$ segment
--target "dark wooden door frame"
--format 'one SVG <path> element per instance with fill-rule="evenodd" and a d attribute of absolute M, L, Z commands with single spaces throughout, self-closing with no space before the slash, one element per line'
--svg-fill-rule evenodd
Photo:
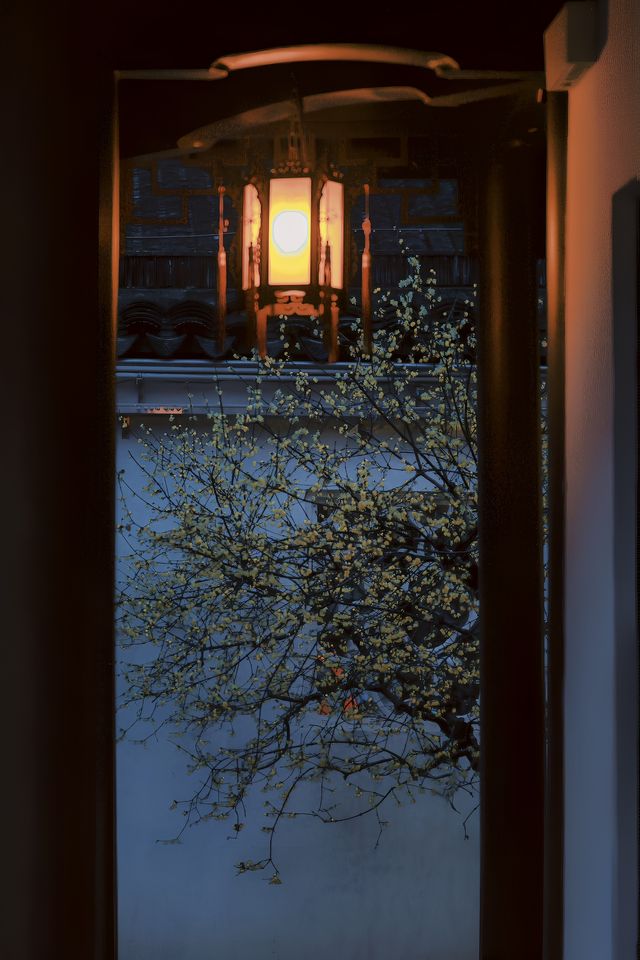
<path fill-rule="evenodd" d="M 5 76 L 0 87 L 3 116 L 11 129 L 12 146 L 2 153 L 4 275 L 2 293 L 6 455 L 3 459 L 3 690 L 4 778 L 0 799 L 3 827 L 3 916 L 0 925 L 0 955 L 17 960 L 55 960 L 58 956 L 111 960 L 115 957 L 114 728 L 113 661 L 114 455 L 113 326 L 114 322 L 113 225 L 113 73 L 101 67 L 89 33 L 68 30 L 69 6 L 26 3 L 9 5 L 3 19 Z"/>
<path fill-rule="evenodd" d="M 638 440 L 640 429 L 640 349 L 640 180 L 634 178 L 615 193 L 612 200 L 612 289 L 614 420 L 614 557 L 615 756 L 616 821 L 615 846 L 615 887 L 621 892 L 615 903 L 615 956 L 626 957 L 638 952 L 638 892 L 640 888 L 639 866 L 640 724 L 639 641 L 640 631 L 638 600 L 640 593 L 638 570 L 639 555 Z"/>
<path fill-rule="evenodd" d="M 8 858 L 17 867 L 2 936 L 5 956 L 44 959 L 61 954 L 105 960 L 115 957 L 115 902 L 112 581 L 113 547 L 113 356 L 117 251 L 114 66 L 106 55 L 96 63 L 92 45 L 74 46 L 57 11 L 32 13 L 29 23 L 17 22 L 11 83 L 5 92 L 15 130 L 23 129 L 22 157 L 17 149 L 9 157 L 8 175 L 17 198 L 11 210 L 19 239 L 39 237 L 38 285 L 34 284 L 32 264 L 26 257 L 15 257 L 8 307 L 13 323 L 11 384 L 16 396 L 24 397 L 25 430 L 45 439 L 23 452 L 21 432 L 7 429 L 19 457 L 19 471 L 9 479 L 8 497 L 20 500 L 8 542 L 18 574 L 12 599 L 21 613 L 8 623 L 11 646 L 5 706 L 11 726 L 25 733 L 12 742 L 11 761 L 20 790 L 4 792 L 4 821 L 10 834 Z M 527 568 L 533 578 L 529 594 L 534 624 L 539 621 L 539 506 L 520 511 L 519 495 L 534 497 L 529 468 L 536 470 L 537 443 L 530 402 L 519 389 L 513 368 L 492 363 L 493 387 L 483 429 L 492 434 L 492 409 L 506 430 L 491 439 L 482 479 L 484 501 L 496 503 L 507 482 L 512 522 L 523 521 L 530 533 Z M 516 918 L 503 915 L 484 922 L 483 960 L 540 957 L 538 932 L 530 953 Z M 507 265 L 513 254 L 526 273 L 507 199 L 515 183 L 510 158 L 491 158 L 492 191 L 517 247 L 511 248 L 494 230 L 490 243 Z M 520 722 L 520 734 L 529 745 L 533 776 L 532 836 L 540 838 L 540 745 L 539 658 L 529 650 L 536 673 L 533 716 Z M 514 870 L 513 851 L 488 865 L 485 847 L 483 904 L 485 911 L 496 911 L 502 895 L 517 909 L 517 899 L 504 887 L 505 870 Z M 491 528 L 484 524 L 484 607 L 505 599 L 496 571 L 505 571 L 506 551 L 498 558 Z M 532 893 L 526 929 L 541 929 L 541 859 L 529 843 L 533 881 L 521 891 L 520 908 Z M 524 763 L 527 753 L 512 727 L 519 719 L 515 711 L 489 764 Z M 528 612 L 514 602 L 499 615 L 500 642 L 492 632 L 493 656 L 513 630 L 511 612 L 521 622 Z M 486 296 L 503 319 L 518 300 L 512 284 L 507 300 L 495 278 Z M 508 343 L 508 324 L 492 322 L 484 350 L 495 347 L 495 361 Z M 26 127 L 10 96 L 18 82 L 30 102 Z M 32 526 L 20 524 L 32 505 L 47 522 Z M 35 378 L 40 383 L 38 403 L 22 392 Z M 504 162 L 508 165 L 506 194 L 495 175 Z M 21 574 L 23 563 L 36 557 L 31 583 Z M 503 672 L 502 691 L 511 710 L 514 701 Z M 514 472 L 511 457 L 517 448 L 525 459 Z M 510 929 L 510 954 L 498 920 Z M 533 376 L 530 359 L 522 358 L 529 378 Z M 99 225 L 95 219 L 95 197 L 100 199 Z M 496 701 L 489 729 L 498 721 Z M 520 815 L 521 836 L 528 829 Z M 521 412 L 527 425 L 517 427 Z M 485 686 L 485 699 L 495 695 Z"/>

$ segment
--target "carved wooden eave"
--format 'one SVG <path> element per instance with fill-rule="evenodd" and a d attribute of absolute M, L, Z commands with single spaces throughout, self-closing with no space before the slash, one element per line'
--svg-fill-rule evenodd
<path fill-rule="evenodd" d="M 169 156 L 176 153 L 206 151 L 214 142 L 232 139 L 287 118 L 290 108 L 289 96 L 292 70 L 303 94 L 304 123 L 320 111 L 352 107 L 361 113 L 367 106 L 396 102 L 399 107 L 412 101 L 427 107 L 453 108 L 511 97 L 530 101 L 544 84 L 543 73 L 464 69 L 455 60 L 443 53 L 367 44 L 312 44 L 230 54 L 216 59 L 209 69 L 119 71 L 122 117 L 125 121 L 129 96 L 139 103 L 146 81 L 154 81 L 147 98 L 162 104 L 155 131 L 151 129 L 147 110 L 144 131 L 135 123 L 121 127 L 123 156 Z M 436 109 L 430 122 L 435 123 L 435 115 L 452 111 Z M 189 118 L 203 118 L 190 128 Z M 143 148 L 145 139 L 152 149 Z"/>

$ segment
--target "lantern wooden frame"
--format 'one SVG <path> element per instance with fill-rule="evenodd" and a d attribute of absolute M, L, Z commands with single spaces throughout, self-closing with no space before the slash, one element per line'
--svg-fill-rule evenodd
<path fill-rule="evenodd" d="M 260 226 L 258 232 L 258 249 L 253 251 L 253 256 L 258 255 L 259 285 L 253 284 L 244 285 L 244 270 L 241 271 L 245 293 L 249 336 L 263 359 L 267 354 L 267 323 L 271 316 L 317 316 L 321 322 L 329 363 L 339 359 L 338 330 L 340 305 L 346 299 L 346 285 L 349 274 L 348 258 L 350 249 L 348 225 L 345 208 L 345 194 L 342 173 L 334 167 L 314 171 L 302 161 L 289 161 L 277 167 L 271 168 L 269 177 L 255 175 L 246 181 L 255 187 L 260 208 Z M 280 179 L 309 179 L 311 188 L 309 234 L 309 281 L 305 283 L 270 283 L 271 238 L 269 234 L 271 191 L 271 182 Z M 325 271 L 326 282 L 321 282 L 320 271 L 323 260 L 321 245 L 320 212 L 322 193 L 327 181 L 342 185 L 342 217 L 341 286 L 331 283 L 330 269 Z M 241 218 L 243 234 L 240 246 L 242 265 L 245 259 L 245 237 L 244 196 L 243 192 L 243 209 Z M 255 271 L 249 267 L 249 276 L 255 277 Z"/>

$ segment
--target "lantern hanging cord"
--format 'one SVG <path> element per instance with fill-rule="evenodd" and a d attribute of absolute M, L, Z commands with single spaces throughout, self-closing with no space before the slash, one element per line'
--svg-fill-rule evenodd
<path fill-rule="evenodd" d="M 290 122 L 289 147 L 289 160 L 306 165 L 306 148 L 303 131 L 304 129 L 303 120 L 304 104 L 298 88 L 297 81 L 294 72 L 291 73 L 292 87 L 292 101 L 293 109 Z"/>

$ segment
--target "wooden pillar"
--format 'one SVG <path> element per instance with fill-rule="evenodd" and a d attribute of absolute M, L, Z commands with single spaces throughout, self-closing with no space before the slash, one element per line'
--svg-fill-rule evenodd
<path fill-rule="evenodd" d="M 339 358 L 338 333 L 339 323 L 339 309 L 337 303 L 337 295 L 331 292 L 331 254 L 330 245 L 327 241 L 325 249 L 323 279 L 323 283 L 320 293 L 321 306 L 324 327 L 323 336 L 324 342 L 327 348 L 328 362 L 333 363 L 337 362 Z"/>
<path fill-rule="evenodd" d="M 371 263 L 370 240 L 372 227 L 369 212 L 369 184 L 365 183 L 364 187 L 365 205 L 365 215 L 362 225 L 364 237 L 364 247 L 361 260 L 362 283 L 361 292 L 363 339 L 363 351 L 365 356 L 372 357 L 373 348 L 371 289 Z"/>
<path fill-rule="evenodd" d="M 217 295 L 218 299 L 217 308 L 218 321 L 217 340 L 218 349 L 222 355 L 224 350 L 226 330 L 227 296 L 227 259 L 224 244 L 224 234 L 226 230 L 226 223 L 224 215 L 224 201 L 225 187 L 221 185 L 218 187 L 219 205 L 218 231 L 217 278 Z M 252 268 L 252 259 L 250 253 L 250 271 Z"/>
<path fill-rule="evenodd" d="M 481 684 L 481 960 L 541 960 L 543 917 L 544 728 L 539 361 L 536 309 L 536 259 L 532 228 L 536 201 L 535 164 L 532 148 L 515 141 L 495 149 L 487 160 L 482 189 L 479 246 L 481 257 L 479 343 L 479 460 Z"/>
<path fill-rule="evenodd" d="M 566 164 L 567 138 L 567 93 L 549 91 L 547 98 L 547 221 L 546 235 L 548 344 L 547 416 L 549 448 L 548 484 L 549 570 L 549 617 L 547 659 L 548 679 L 547 725 L 548 729 L 545 828 L 545 891 L 544 960 L 563 960 L 563 876 L 564 770 L 563 749 L 564 727 L 563 695 L 564 681 L 564 523 L 565 443 L 564 370 L 565 366 L 564 343 Z"/>
<path fill-rule="evenodd" d="M 256 285 L 256 274 L 255 251 L 253 244 L 250 243 L 248 251 L 248 266 L 249 286 L 245 293 L 245 307 L 247 319 L 244 335 L 244 347 L 250 350 L 255 346 L 257 348 L 257 326 L 258 300 L 258 293 Z"/>
<path fill-rule="evenodd" d="M 3 918 L 0 933 L 0 955 L 13 960 L 48 960 L 59 957 L 113 960 L 115 953 L 113 706 L 114 409 L 112 378 L 115 265 L 113 205 L 117 168 L 114 150 L 114 85 L 112 72 L 101 68 L 95 45 L 87 42 L 84 16 L 78 20 L 78 35 L 69 27 L 74 7 L 55 8 L 26 1 L 9 9 L 4 29 L 11 38 L 3 60 L 9 76 L 2 85 L 2 116 L 12 129 L 22 129 L 19 145 L 3 152 L 3 182 L 10 185 L 3 210 L 3 256 L 7 279 L 2 290 L 6 368 L 3 382 L 12 406 L 4 419 L 3 628 L 3 786 L 0 804 L 3 827 Z M 99 11 L 96 37 L 107 32 Z"/>
<path fill-rule="evenodd" d="M 256 345 L 258 354 L 261 359 L 265 359 L 268 355 L 267 346 L 267 330 L 268 318 L 273 312 L 270 304 L 256 310 L 255 330 L 256 334 Z"/>

